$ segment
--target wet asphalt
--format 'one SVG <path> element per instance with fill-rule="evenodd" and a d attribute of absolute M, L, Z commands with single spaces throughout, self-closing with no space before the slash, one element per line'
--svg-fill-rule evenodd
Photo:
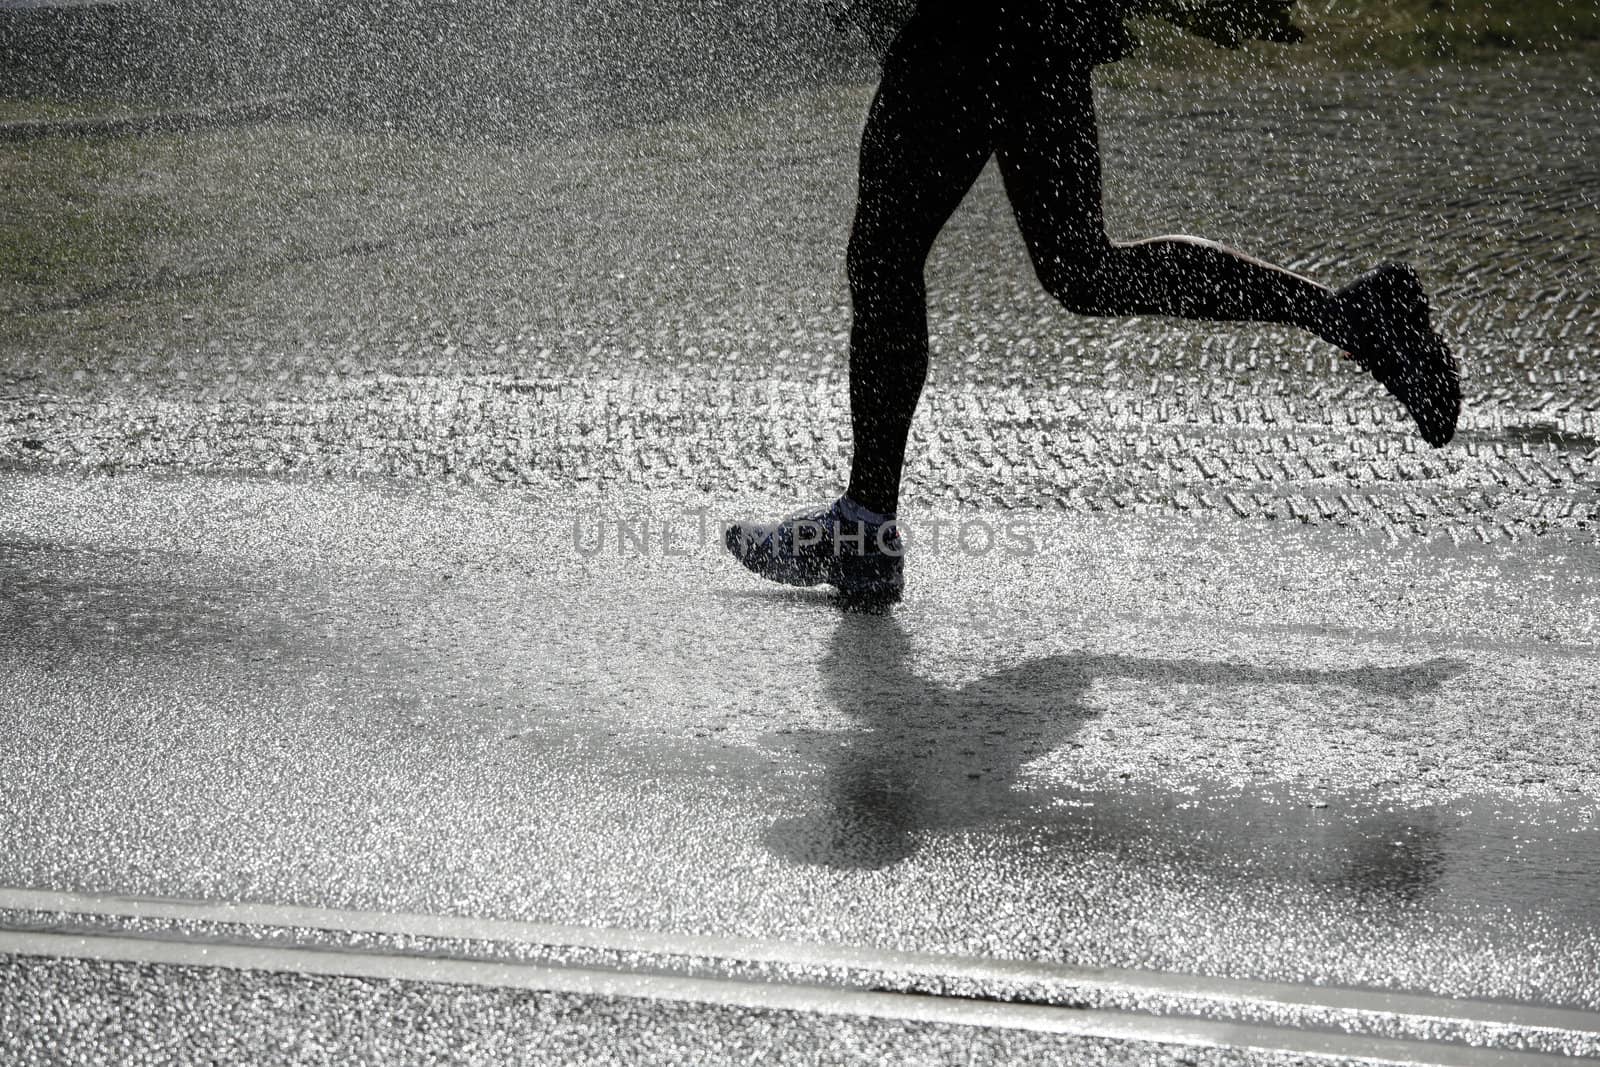
<path fill-rule="evenodd" d="M 1274 85 L 1241 102 L 1212 85 L 1106 93 L 1109 199 L 1117 225 L 1219 236 L 1337 280 L 1382 254 L 1419 258 L 1469 373 L 1469 408 L 1456 446 L 1420 449 L 1377 389 L 1307 341 L 1277 332 L 1076 321 L 1037 297 L 992 175 L 958 216 L 930 268 L 937 365 L 913 448 L 908 601 L 888 615 L 843 614 L 825 594 L 767 588 L 719 554 L 715 526 L 826 494 L 843 453 L 841 254 L 859 90 L 789 99 L 753 113 L 590 139 L 556 151 L 388 140 L 339 128 L 259 129 L 87 149 L 109 196 L 132 181 L 183 224 L 145 237 L 129 270 L 69 292 L 16 292 L 2 333 L 0 695 L 11 741 L 0 753 L 0 886 L 520 919 L 1418 991 L 1600 1009 L 1597 545 L 1594 79 L 1582 69 L 1512 69 Z M 769 1056 L 787 1027 L 797 1060 L 875 1059 L 887 1043 L 906 1060 L 1146 1062 L 1152 1053 L 1090 1041 L 1038 1048 L 1015 1036 L 538 995 L 14 958 L 3 971 L 16 1059 L 194 1057 L 191 1021 L 311 1060 L 419 1056 L 442 1033 L 465 1059 L 676 1058 Z M 327 187 L 274 205 L 288 181 L 229 199 L 215 170 L 267 163 Z M 394 162 L 358 192 L 327 161 L 364 166 L 382 149 Z M 530 1025 L 553 1043 L 508 1045 Z"/>
<path fill-rule="evenodd" d="M 18 1022 L 0 1045 L 18 1061 L 105 1064 L 274 1061 L 314 1064 L 558 1063 L 565 1064 L 668 1063 L 993 1063 L 1213 1067 L 1240 1062 L 1227 1050 L 1175 1050 L 1156 1045 L 957 1027 L 551 994 L 534 995 L 421 983 L 401 985 L 340 979 L 301 980 L 200 969 L 160 969 L 54 960 L 0 963 L 0 986 L 15 1009 L 8 1020 Z M 1338 1064 L 1339 1060 L 1263 1054 L 1250 1062 L 1283 1067 Z M 40 1003 L 53 1009 L 47 1014 L 28 1011 Z"/>
<path fill-rule="evenodd" d="M 890 616 L 842 614 L 826 596 L 770 590 L 730 567 L 710 544 L 678 555 L 574 551 L 575 523 L 524 493 L 206 479 L 41 475 L 14 479 L 23 522 L 7 541 L 8 844 L 0 877 L 8 885 L 167 897 L 297 903 L 823 942 L 1595 1006 L 1595 836 L 1596 566 L 1592 547 L 1553 550 L 1546 540 L 1469 548 L 1297 528 L 1027 514 L 1039 553 L 981 561 L 949 550 L 914 560 L 910 598 Z M 596 500 L 579 514 L 612 514 L 622 506 Z"/>

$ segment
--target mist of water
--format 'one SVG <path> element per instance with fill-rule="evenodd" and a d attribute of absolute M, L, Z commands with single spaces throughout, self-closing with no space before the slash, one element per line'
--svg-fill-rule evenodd
<path fill-rule="evenodd" d="M 739 2 L 735 0 L 608 0 L 584 4 L 537 0 L 447 0 L 401 5 L 365 0 L 147 0 L 6 12 L 0 23 L 0 49 L 6 56 L 0 87 L 7 95 L 82 95 L 209 99 L 291 94 L 306 105 L 353 118 L 466 131 L 499 131 L 647 120 L 716 104 L 737 104 L 868 66 L 872 59 L 859 34 L 840 33 L 823 3 Z"/>

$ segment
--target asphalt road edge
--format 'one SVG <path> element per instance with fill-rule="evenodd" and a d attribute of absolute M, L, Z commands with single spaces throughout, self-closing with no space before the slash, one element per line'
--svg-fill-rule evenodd
<path fill-rule="evenodd" d="M 1452 1024 L 1506 1026 L 1591 1037 L 1600 1034 L 1600 1013 L 1357 989 L 1309 986 L 784 942 L 718 938 L 417 914 L 123 897 L 0 888 L 0 909 L 29 915 L 28 921 L 0 920 L 0 954 L 445 984 L 695 1003 L 741 1008 L 956 1025 L 1194 1047 L 1233 1048 L 1389 1063 L 1458 1066 L 1600 1063 L 1549 1052 L 1471 1046 L 1448 1040 Z M 459 941 L 553 945 L 666 956 L 851 969 L 880 974 L 1008 983 L 1038 980 L 1194 1000 L 1310 1010 L 1302 1019 L 1335 1014 L 1396 1016 L 1438 1024 L 1417 1029 L 1428 1037 L 1398 1037 L 1259 1021 L 933 992 L 848 986 L 817 981 L 675 974 L 647 966 L 599 968 L 346 945 L 273 943 L 193 929 L 220 924 L 263 930 L 311 930 Z M 184 922 L 190 929 L 145 931 L 74 929 L 70 916 Z"/>

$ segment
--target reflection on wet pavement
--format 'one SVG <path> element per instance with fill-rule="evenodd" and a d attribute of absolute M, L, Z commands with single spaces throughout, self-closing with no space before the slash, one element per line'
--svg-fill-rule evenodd
<path fill-rule="evenodd" d="M 840 620 L 820 664 L 824 692 L 854 727 L 848 732 L 793 739 L 815 749 L 825 766 L 822 805 L 802 817 L 775 821 L 763 838 L 776 853 L 793 860 L 843 868 L 881 868 L 908 857 L 923 833 L 964 828 L 994 828 L 1031 813 L 1049 799 L 1052 844 L 1068 851 L 1110 849 L 1135 857 L 1147 851 L 1178 860 L 1186 850 L 1220 846 L 1236 854 L 1240 867 L 1273 866 L 1275 876 L 1332 880 L 1352 890 L 1419 895 L 1437 861 L 1437 830 L 1396 820 L 1322 827 L 1345 845 L 1317 842 L 1323 867 L 1331 854 L 1344 862 L 1335 872 L 1307 870 L 1285 854 L 1259 855 L 1276 837 L 1296 839 L 1275 817 L 1270 798 L 1208 796 L 1188 782 L 1183 792 L 1163 793 L 1146 785 L 1119 790 L 1050 790 L 1045 798 L 1019 788 L 1018 776 L 1029 761 L 1072 744 L 1078 728 L 1098 714 L 1087 696 L 1098 679 L 1125 678 L 1149 685 L 1198 685 L 1221 691 L 1230 686 L 1299 685 L 1324 687 L 1332 700 L 1345 688 L 1370 691 L 1399 700 L 1436 689 L 1467 669 L 1461 662 L 1440 657 L 1411 667 L 1361 667 L 1338 670 L 1261 669 L 1247 665 L 1084 653 L 1036 660 L 955 688 L 921 678 L 911 667 L 911 642 L 898 616 L 847 613 Z M 1406 840 L 1386 849 L 1373 835 Z"/>
<path fill-rule="evenodd" d="M 1041 555 L 974 560 L 929 550 L 914 560 L 912 595 L 890 616 L 840 615 L 826 595 L 763 588 L 709 549 L 676 556 L 578 552 L 569 516 L 510 493 L 249 480 L 17 475 L 0 543 L 0 703 L 11 737 L 0 761 L 0 803 L 8 814 L 0 884 L 195 898 L 250 899 L 821 941 L 1589 1003 L 1597 909 L 1594 692 L 1596 576 L 1591 557 L 1547 540 L 1463 550 L 1291 527 L 1245 538 L 1231 525 L 1033 514 Z M 627 500 L 589 502 L 590 515 L 627 514 Z"/>

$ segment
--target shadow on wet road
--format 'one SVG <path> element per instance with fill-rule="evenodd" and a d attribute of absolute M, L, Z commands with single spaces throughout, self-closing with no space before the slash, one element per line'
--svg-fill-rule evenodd
<path fill-rule="evenodd" d="M 1311 882 L 1341 886 L 1358 896 L 1417 897 L 1431 886 L 1441 853 L 1437 821 L 1431 812 L 1372 811 L 1350 820 L 1321 808 L 1279 802 L 1270 795 L 1213 796 L 1141 786 L 1120 790 L 1031 790 L 1021 780 L 1027 763 L 1065 746 L 1099 714 L 1088 698 L 1097 681 L 1127 679 L 1149 684 L 1215 687 L 1300 685 L 1372 692 L 1403 700 L 1438 688 L 1467 669 L 1459 660 L 1436 658 L 1407 667 L 1358 667 L 1344 670 L 1270 669 L 1245 664 L 1085 653 L 1045 657 L 955 688 L 923 677 L 912 668 L 912 639 L 892 614 L 845 614 L 838 622 L 821 666 L 827 697 L 860 727 L 857 733 L 814 732 L 799 739 L 825 765 L 823 793 L 816 808 L 772 823 L 763 834 L 769 850 L 794 862 L 843 869 L 879 869 L 912 856 L 927 833 L 1004 825 L 1034 818 L 1043 803 L 1051 807 L 1049 838 L 1059 849 L 1181 860 L 1188 854 L 1233 851 L 1227 865 L 1242 869 L 1300 867 Z"/>
<path fill-rule="evenodd" d="M 570 516 L 534 497 L 305 482 L 17 475 L 0 555 L 0 701 L 8 729 L 0 801 L 8 816 L 0 884 L 191 899 L 249 900 L 828 943 L 1393 988 L 1590 1006 L 1598 904 L 1592 585 L 1579 558 L 1541 541 L 1467 554 L 1286 529 L 1244 537 L 1201 516 L 1180 523 L 1040 516 L 1051 551 L 1026 565 L 921 556 L 915 594 L 891 616 L 841 615 L 824 592 L 755 584 L 721 559 L 584 558 L 573 551 Z"/>

